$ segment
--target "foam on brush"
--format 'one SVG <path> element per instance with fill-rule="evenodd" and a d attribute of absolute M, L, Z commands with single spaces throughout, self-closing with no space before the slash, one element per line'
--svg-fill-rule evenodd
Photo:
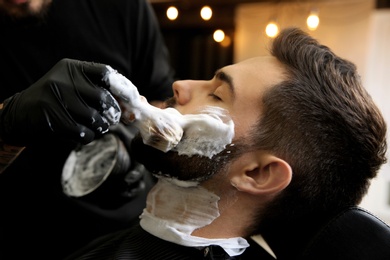
<path fill-rule="evenodd" d="M 126 124 L 133 123 L 139 130 L 144 143 L 164 152 L 174 150 L 181 154 L 191 156 L 195 154 L 210 157 L 220 152 L 225 149 L 226 145 L 231 143 L 234 135 L 234 124 L 226 110 L 218 107 L 206 107 L 200 110 L 198 114 L 182 115 L 180 112 L 173 108 L 160 109 L 149 104 L 145 98 L 139 94 L 137 87 L 132 84 L 132 82 L 109 66 L 107 66 L 108 71 L 103 80 L 110 85 L 110 92 L 118 98 L 122 107 L 121 121 Z"/>

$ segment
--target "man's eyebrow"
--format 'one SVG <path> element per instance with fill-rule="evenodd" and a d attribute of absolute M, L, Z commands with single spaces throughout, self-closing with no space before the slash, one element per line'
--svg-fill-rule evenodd
<path fill-rule="evenodd" d="M 228 86 L 232 96 L 234 97 L 235 95 L 235 90 L 232 77 L 221 70 L 217 70 L 215 73 L 215 77 L 220 80 L 226 83 L 227 83 Z"/>

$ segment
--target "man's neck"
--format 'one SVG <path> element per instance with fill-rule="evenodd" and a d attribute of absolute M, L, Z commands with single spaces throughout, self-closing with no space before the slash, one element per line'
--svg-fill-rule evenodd
<path fill-rule="evenodd" d="M 158 182 L 148 194 L 146 211 L 153 216 L 160 219 L 164 219 L 168 223 L 176 228 L 180 231 L 190 235 L 195 230 L 206 226 L 213 222 L 219 215 L 218 202 L 220 198 L 216 195 L 199 186 L 190 186 L 190 187 L 182 185 L 178 182 L 165 178 L 160 178 Z"/>
<path fill-rule="evenodd" d="M 141 216 L 141 226 L 150 233 L 162 239 L 186 246 L 202 247 L 214 244 L 219 245 L 224 248 L 233 248 L 233 252 L 227 252 L 230 254 L 239 254 L 249 245 L 244 238 L 233 236 L 220 235 L 230 228 L 215 228 L 214 221 L 220 217 L 218 205 L 219 197 L 200 186 L 180 186 L 176 183 L 162 177 L 148 195 L 146 208 Z"/>

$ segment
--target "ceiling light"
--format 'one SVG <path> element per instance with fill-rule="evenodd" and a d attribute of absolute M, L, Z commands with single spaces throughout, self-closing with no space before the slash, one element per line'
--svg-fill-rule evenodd
<path fill-rule="evenodd" d="M 178 15 L 178 9 L 176 7 L 172 6 L 168 8 L 166 12 L 166 14 L 169 20 L 173 20 L 177 19 Z"/>
<path fill-rule="evenodd" d="M 310 12 L 310 13 L 307 19 L 307 26 L 309 29 L 310 30 L 316 30 L 319 24 L 319 20 L 318 11 L 314 9 Z"/>
<path fill-rule="evenodd" d="M 213 39 L 217 42 L 222 42 L 224 40 L 225 36 L 225 34 L 223 30 L 222 30 L 219 29 L 215 31 L 213 35 Z"/>
<path fill-rule="evenodd" d="M 266 29 L 266 35 L 269 37 L 274 38 L 279 32 L 279 28 L 276 22 L 275 21 L 271 21 L 267 24 Z"/>
<path fill-rule="evenodd" d="M 206 6 L 202 7 L 202 8 L 200 12 L 200 15 L 204 21 L 205 19 L 206 21 L 211 19 L 212 15 L 212 10 L 209 6 Z"/>

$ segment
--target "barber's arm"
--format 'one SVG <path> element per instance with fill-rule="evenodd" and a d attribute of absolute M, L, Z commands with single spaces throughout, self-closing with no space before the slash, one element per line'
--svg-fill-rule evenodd
<path fill-rule="evenodd" d="M 120 118 L 120 109 L 118 103 L 109 92 L 105 83 L 102 79 L 107 70 L 106 65 L 102 64 L 66 59 L 62 59 L 48 73 L 30 87 L 5 100 L 0 106 L 0 170 L 11 162 L 23 147 L 31 143 L 37 143 L 55 138 L 73 141 L 79 143 L 86 144 L 108 131 L 110 125 L 117 124 Z"/>

